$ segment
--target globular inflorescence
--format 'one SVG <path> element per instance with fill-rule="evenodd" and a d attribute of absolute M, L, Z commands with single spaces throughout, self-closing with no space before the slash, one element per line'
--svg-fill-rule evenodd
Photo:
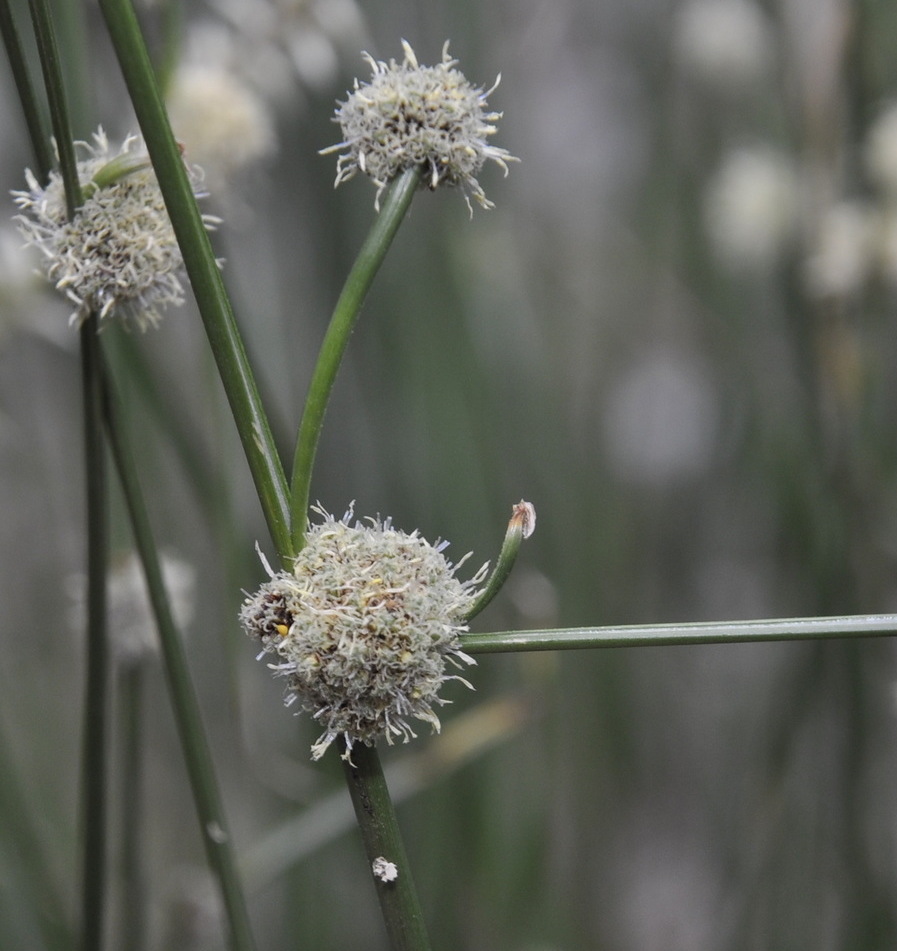
<path fill-rule="evenodd" d="M 424 183 L 433 190 L 441 184 L 461 185 L 469 204 L 471 196 L 484 208 L 492 207 L 475 176 L 488 159 L 494 161 L 508 174 L 507 162 L 517 160 L 505 150 L 486 141 L 497 131 L 495 124 L 502 114 L 488 111 L 487 99 L 499 82 L 487 91 L 472 85 L 456 67 L 457 61 L 448 54 L 448 43 L 444 44 L 442 62 L 434 66 L 420 66 L 411 46 L 403 40 L 404 58 L 402 63 L 377 61 L 367 53 L 363 54 L 374 74 L 369 82 L 360 84 L 357 79 L 346 101 L 340 104 L 334 117 L 342 129 L 343 141 L 324 150 L 322 154 L 345 150 L 338 158 L 336 185 L 351 178 L 359 171 L 369 176 L 378 187 L 377 198 L 389 182 L 403 170 L 418 167 L 424 169 Z"/>
<path fill-rule="evenodd" d="M 30 170 L 26 170 L 27 191 L 13 191 L 14 200 L 22 212 L 15 220 L 26 241 L 40 250 L 45 277 L 76 306 L 70 320 L 80 325 L 92 311 L 102 320 L 115 316 L 131 320 L 142 329 L 157 324 L 162 307 L 183 303 L 182 269 L 184 263 L 142 138 L 128 135 L 118 150 L 113 149 L 101 128 L 90 143 L 76 143 L 86 155 L 76 164 L 84 201 L 73 216 L 68 217 L 63 179 L 57 171 L 51 172 L 46 188 L 41 186 Z M 199 195 L 200 171 L 187 166 L 192 186 Z M 207 227 L 217 220 L 206 216 Z"/>
<path fill-rule="evenodd" d="M 485 568 L 463 583 L 456 576 L 457 568 L 443 556 L 446 543 L 430 544 L 417 533 L 407 534 L 393 528 L 389 520 L 354 521 L 351 509 L 339 520 L 319 509 L 324 521 L 309 528 L 306 542 L 291 571 L 269 572 L 270 579 L 244 601 L 240 616 L 245 631 L 263 642 L 263 656 L 277 655 L 277 662 L 270 665 L 277 675 L 287 678 L 287 705 L 297 702 L 323 726 L 323 732 L 311 749 L 316 760 L 338 736 L 344 736 L 348 754 L 356 740 L 369 746 L 382 736 L 390 743 L 415 737 L 409 719 L 422 720 L 438 732 L 440 723 L 433 707 L 449 702 L 438 696 L 445 681 L 466 679 L 446 673 L 447 662 L 457 667 L 475 662 L 461 650 L 459 635 L 467 629 L 463 617 L 474 602 Z"/>

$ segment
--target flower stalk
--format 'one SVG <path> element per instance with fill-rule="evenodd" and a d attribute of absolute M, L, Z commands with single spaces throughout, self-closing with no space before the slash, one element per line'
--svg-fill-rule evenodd
<path fill-rule="evenodd" d="M 380 906 L 393 951 L 428 951 L 430 943 L 395 812 L 376 749 L 359 744 L 352 748 L 351 760 L 343 749 L 344 771 Z M 381 871 L 384 861 L 395 868 L 387 873 Z"/>
<path fill-rule="evenodd" d="M 463 649 L 470 654 L 622 647 L 642 647 L 711 644 L 865 638 L 897 635 L 897 615 L 878 615 L 847 616 L 649 625 L 633 625 L 469 634 L 460 635 Z"/>
<path fill-rule="evenodd" d="M 342 357 L 368 291 L 402 222 L 421 179 L 421 168 L 415 167 L 403 171 L 389 187 L 381 209 L 347 278 L 332 315 L 309 386 L 297 438 L 291 487 L 291 516 L 293 528 L 293 549 L 297 554 L 305 544 L 306 519 L 309 506 L 312 471 L 326 409 Z"/>
<path fill-rule="evenodd" d="M 106 580 L 109 552 L 109 518 L 102 413 L 101 363 L 96 314 L 88 314 L 83 322 L 80 343 L 86 503 L 86 561 L 87 565 L 86 670 L 81 788 L 82 852 L 80 943 L 82 951 L 99 951 L 103 948 L 107 901 L 108 765 L 109 654 L 107 624 Z M 30 0 L 30 9 L 56 146 L 65 201 L 65 217 L 72 220 L 82 202 L 69 115 L 52 17 L 47 0 Z M 34 142 L 34 152 L 42 157 L 44 146 Z"/>
<path fill-rule="evenodd" d="M 481 612 L 489 604 L 504 585 L 516 561 L 523 540 L 531 536 L 535 529 L 536 515 L 532 504 L 522 500 L 514 506 L 500 553 L 494 568 L 471 608 L 466 612 L 464 620 L 469 621 Z"/>
<path fill-rule="evenodd" d="M 108 714 L 110 694 L 106 591 L 109 519 L 107 496 L 105 448 L 103 438 L 100 354 L 95 315 L 83 323 L 81 335 L 81 354 L 86 484 L 87 537 L 87 667 L 85 691 L 82 789 L 83 831 L 81 917 L 81 951 L 97 951 L 104 946 L 104 926 L 106 921 L 108 792 Z"/>

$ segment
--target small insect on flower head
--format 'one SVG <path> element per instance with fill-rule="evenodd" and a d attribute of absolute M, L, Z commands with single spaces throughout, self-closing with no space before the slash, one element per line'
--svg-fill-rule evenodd
<path fill-rule="evenodd" d="M 183 303 L 182 257 L 142 138 L 128 135 L 116 153 L 101 128 L 93 137 L 93 143 L 76 143 L 87 156 L 76 164 L 84 201 L 69 220 L 62 178 L 58 171 L 51 172 L 46 187 L 42 187 L 29 169 L 25 171 L 28 190 L 11 193 L 22 213 L 14 218 L 27 243 L 42 252 L 42 269 L 47 279 L 75 305 L 70 322 L 80 325 L 92 311 L 102 320 L 115 316 L 132 321 L 141 329 L 158 324 L 162 307 Z M 194 191 L 199 195 L 200 171 L 187 166 Z M 212 227 L 218 220 L 205 215 L 205 226 Z"/>
<path fill-rule="evenodd" d="M 500 82 L 500 76 L 488 91 L 473 86 L 456 67 L 457 61 L 448 54 L 448 41 L 444 46 L 441 64 L 421 67 L 411 46 L 403 40 L 404 59 L 401 63 L 377 61 L 367 53 L 362 54 L 374 72 L 369 83 L 354 83 L 354 90 L 337 109 L 334 119 L 341 127 L 344 141 L 321 151 L 321 155 L 346 150 L 338 157 L 336 185 L 353 177 L 359 170 L 370 177 L 377 187 L 376 205 L 385 186 L 401 172 L 418 166 L 425 171 L 424 183 L 432 190 L 441 184 L 460 185 L 472 214 L 471 196 L 484 208 L 492 207 L 475 176 L 489 159 L 508 172 L 507 162 L 518 160 L 505 149 L 488 144 L 487 138 L 497 131 L 495 124 L 502 114 L 487 111 L 487 99 Z"/>
<path fill-rule="evenodd" d="M 423 720 L 438 732 L 440 723 L 433 706 L 449 702 L 437 695 L 444 682 L 464 678 L 446 674 L 446 664 L 475 663 L 460 648 L 459 635 L 467 629 L 462 619 L 475 599 L 483 571 L 463 583 L 455 577 L 459 565 L 452 565 L 443 555 L 445 544 L 431 545 L 417 533 L 407 534 L 393 528 L 390 520 L 368 519 L 366 524 L 354 522 L 351 509 L 339 520 L 317 508 L 324 521 L 309 528 L 307 542 L 290 572 L 277 572 L 244 602 L 239 618 L 247 633 L 261 640 L 265 654 L 276 654 L 275 673 L 287 679 L 287 706 L 297 702 L 323 725 L 323 732 L 311 749 L 316 760 L 339 735 L 345 738 L 348 753 L 356 740 L 370 746 L 381 736 L 391 744 L 397 737 L 406 741 L 415 736 L 408 719 Z"/>

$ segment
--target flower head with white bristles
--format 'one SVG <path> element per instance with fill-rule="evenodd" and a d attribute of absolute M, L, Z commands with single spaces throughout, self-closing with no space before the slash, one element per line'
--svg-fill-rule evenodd
<path fill-rule="evenodd" d="M 416 532 L 409 534 L 394 529 L 389 519 L 354 520 L 351 508 L 340 520 L 317 508 L 324 521 L 310 527 L 306 543 L 290 571 L 270 572 L 270 580 L 246 598 L 239 616 L 245 631 L 261 641 L 265 654 L 275 654 L 279 660 L 270 667 L 287 681 L 287 705 L 297 703 L 322 725 L 323 732 L 311 749 L 316 760 L 339 735 L 345 739 L 348 756 L 355 741 L 370 745 L 383 736 L 390 744 L 397 738 L 407 741 L 416 735 L 408 720 L 415 719 L 429 723 L 436 732 L 441 726 L 433 707 L 449 702 L 438 695 L 448 680 L 468 681 L 446 673 L 446 664 L 475 663 L 461 650 L 459 635 L 466 630 L 465 615 L 474 602 L 486 568 L 463 583 L 455 575 L 463 560 L 454 566 L 442 555 L 447 543 L 432 545 Z"/>
<path fill-rule="evenodd" d="M 367 53 L 363 54 L 374 72 L 369 83 L 356 82 L 346 101 L 340 104 L 334 117 L 342 129 L 343 141 L 322 151 L 322 155 L 342 151 L 337 164 L 337 185 L 360 172 L 368 175 L 377 187 L 377 201 L 386 185 L 404 170 L 420 166 L 424 171 L 424 184 L 433 190 L 442 183 L 462 187 L 469 207 L 471 196 L 484 208 L 492 207 L 475 175 L 489 159 L 508 172 L 507 162 L 516 160 L 507 150 L 490 144 L 487 139 L 497 131 L 495 124 L 502 114 L 488 111 L 487 100 L 501 78 L 487 91 L 472 85 L 457 68 L 457 61 L 449 55 L 447 41 L 439 65 L 421 67 L 411 46 L 403 40 L 404 59 L 401 63 L 377 61 Z"/>
<path fill-rule="evenodd" d="M 129 135 L 117 151 L 112 148 L 102 128 L 93 135 L 93 143 L 76 143 L 87 155 L 76 164 L 84 201 L 69 220 L 62 176 L 54 170 L 43 188 L 29 169 L 25 171 L 28 190 L 12 192 L 21 213 L 15 220 L 27 243 L 40 250 L 45 277 L 75 305 L 70 321 L 80 325 L 92 311 L 102 320 L 115 316 L 135 322 L 141 329 L 158 324 L 161 308 L 182 303 L 184 294 L 181 276 L 184 263 L 142 138 Z M 199 195 L 200 172 L 187 166 L 194 191 Z M 216 218 L 204 217 L 207 228 L 218 222 Z"/>

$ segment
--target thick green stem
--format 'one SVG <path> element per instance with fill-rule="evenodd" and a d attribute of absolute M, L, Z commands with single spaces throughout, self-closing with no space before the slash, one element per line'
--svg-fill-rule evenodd
<path fill-rule="evenodd" d="M 86 480 L 87 536 L 87 657 L 82 788 L 83 829 L 81 931 L 81 951 L 98 951 L 104 944 L 107 869 L 106 838 L 107 833 L 108 713 L 109 697 L 108 650 L 105 582 L 108 558 L 108 516 L 105 454 L 103 440 L 101 374 L 96 319 L 92 314 L 83 324 L 81 332 L 82 378 Z"/>
<path fill-rule="evenodd" d="M 230 405 L 273 541 L 282 560 L 292 557 L 289 493 L 284 473 L 227 294 L 179 149 L 174 139 L 158 89 L 152 65 L 130 0 L 100 0 L 100 4 L 147 148 L 151 158 Z"/>
<path fill-rule="evenodd" d="M 618 626 L 460 635 L 463 650 L 471 654 L 528 651 L 618 647 L 663 646 L 872 637 L 897 636 L 897 615 L 860 615 L 851 616 L 673 624 Z"/>
<path fill-rule="evenodd" d="M 36 164 L 36 172 L 41 182 L 45 184 L 50 171 L 54 164 L 52 151 L 44 127 L 43 119 L 28 69 L 23 49 L 8 0 L 0 0 L 0 32 L 25 120 Z"/>
<path fill-rule="evenodd" d="M 297 552 L 304 548 L 312 471 L 326 409 L 340 363 L 367 293 L 409 207 L 420 181 L 421 169 L 415 168 L 404 171 L 389 187 L 380 212 L 369 233 L 347 278 L 334 310 L 309 387 L 297 438 L 291 485 L 291 512 L 294 548 Z"/>
<path fill-rule="evenodd" d="M 428 951 L 430 944 L 393 805 L 376 749 L 357 742 L 352 748 L 351 757 L 343 756 L 345 775 L 368 860 L 368 866 L 374 883 L 393 951 Z M 345 755 L 345 742 L 340 739 L 340 750 Z"/>
<path fill-rule="evenodd" d="M 173 617 L 165 588 L 157 551 L 137 474 L 137 469 L 122 429 L 117 423 L 116 403 L 108 375 L 105 379 L 107 390 L 104 405 L 106 429 L 131 522 L 135 543 L 144 571 L 151 604 L 159 634 L 165 671 L 180 740 L 184 753 L 202 838 L 210 867 L 218 882 L 230 927 L 230 947 L 235 951 L 251 951 L 255 947 L 212 758 L 194 686 L 190 674 L 182 642 Z"/>

